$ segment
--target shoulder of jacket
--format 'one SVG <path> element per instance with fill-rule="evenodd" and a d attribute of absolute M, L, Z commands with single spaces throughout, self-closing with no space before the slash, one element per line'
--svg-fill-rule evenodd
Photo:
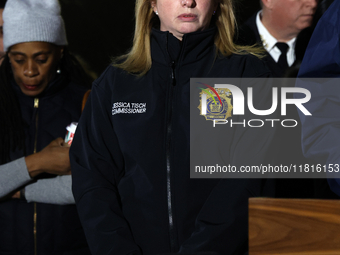
<path fill-rule="evenodd" d="M 248 78 L 257 77 L 268 77 L 272 74 L 271 73 L 268 67 L 266 66 L 265 61 L 251 54 L 232 54 L 232 55 L 228 57 L 228 60 L 232 62 L 234 67 L 236 65 L 239 70 L 240 77 Z"/>
<path fill-rule="evenodd" d="M 265 63 L 265 61 L 256 56 L 249 54 L 245 56 L 247 56 L 246 63 L 246 69 L 245 75 L 247 75 L 249 77 L 266 77 L 271 76 L 271 72 L 270 70 Z"/>
<path fill-rule="evenodd" d="M 126 78 L 131 75 L 129 74 L 125 71 L 119 68 L 112 66 L 114 65 L 109 65 L 103 72 L 93 83 L 94 86 L 104 88 L 107 86 L 110 86 L 118 79 Z"/>
<path fill-rule="evenodd" d="M 339 31 L 340 11 L 340 1 L 334 1 L 328 8 L 325 12 L 321 17 L 319 21 L 315 30 L 318 30 L 318 27 L 320 27 L 319 30 L 321 30 L 321 31 L 329 26 L 330 26 L 337 31 Z M 327 25 L 323 27 L 321 24 L 323 23 L 327 24 Z"/>

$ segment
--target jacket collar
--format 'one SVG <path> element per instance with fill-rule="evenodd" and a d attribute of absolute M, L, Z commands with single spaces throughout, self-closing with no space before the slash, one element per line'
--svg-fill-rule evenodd
<path fill-rule="evenodd" d="M 214 47 L 214 40 L 217 29 L 215 26 L 206 30 L 185 34 L 183 37 L 182 43 L 172 35 L 172 34 L 168 32 L 164 32 L 154 28 L 152 29 L 151 38 L 151 52 L 152 60 L 157 63 L 169 65 L 172 61 L 176 61 L 181 64 L 189 64 L 197 61 L 204 57 L 207 54 L 211 54 L 211 51 Z"/>

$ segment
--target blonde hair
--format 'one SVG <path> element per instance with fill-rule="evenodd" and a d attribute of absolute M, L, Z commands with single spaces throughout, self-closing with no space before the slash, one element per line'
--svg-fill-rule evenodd
<path fill-rule="evenodd" d="M 154 13 L 151 7 L 152 0 L 136 0 L 135 12 L 136 18 L 134 37 L 133 41 L 133 45 L 131 49 L 128 53 L 113 60 L 113 65 L 130 73 L 142 76 L 148 72 L 152 64 L 150 44 L 150 38 L 152 26 L 159 19 Z M 264 50 L 257 46 L 240 46 L 233 43 L 236 25 L 236 19 L 234 13 L 232 0 L 211 0 L 214 1 L 218 1 L 218 7 L 214 16 L 215 24 L 219 32 L 215 35 L 216 57 L 219 53 L 223 56 L 227 56 L 233 54 L 252 54 L 259 57 L 263 54 Z"/>

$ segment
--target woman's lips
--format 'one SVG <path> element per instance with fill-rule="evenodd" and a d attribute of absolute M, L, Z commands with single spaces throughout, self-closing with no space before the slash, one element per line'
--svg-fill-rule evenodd
<path fill-rule="evenodd" d="M 38 89 L 39 86 L 37 85 L 31 85 L 23 83 L 22 83 L 24 87 L 28 90 L 34 90 Z"/>
<path fill-rule="evenodd" d="M 186 14 L 182 14 L 178 16 L 179 19 L 183 21 L 195 21 L 197 19 L 197 15 L 188 13 L 189 14 L 184 13 Z"/>

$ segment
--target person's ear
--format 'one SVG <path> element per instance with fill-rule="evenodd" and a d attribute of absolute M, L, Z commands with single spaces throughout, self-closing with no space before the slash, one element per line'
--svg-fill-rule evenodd
<path fill-rule="evenodd" d="M 275 2 L 275 0 L 262 0 L 262 4 L 263 4 L 262 8 L 272 9 L 273 6 Z"/>
<path fill-rule="evenodd" d="M 158 15 L 157 6 L 156 1 L 152 0 L 154 1 L 151 1 L 151 7 L 156 15 Z"/>

